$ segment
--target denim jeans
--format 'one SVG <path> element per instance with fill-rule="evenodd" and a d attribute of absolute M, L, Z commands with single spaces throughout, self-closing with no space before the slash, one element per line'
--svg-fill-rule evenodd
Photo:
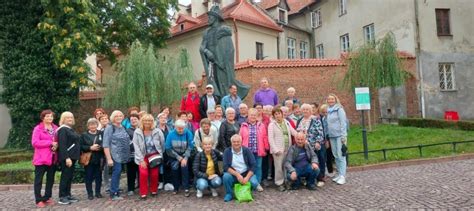
<path fill-rule="evenodd" d="M 344 156 L 342 156 L 342 149 L 341 151 L 342 146 L 342 142 L 341 137 L 336 137 L 334 138 L 330 138 L 332 152 L 334 156 L 337 169 L 338 169 L 338 174 L 342 176 L 346 176 L 346 166 L 347 168 L 346 157 Z"/>
<path fill-rule="evenodd" d="M 297 175 L 297 177 L 296 181 L 291 180 L 291 174 L 292 173 L 288 172 L 287 177 L 289 181 L 292 181 L 292 187 L 294 188 L 298 188 L 301 184 L 301 178 L 304 177 L 306 178 L 307 183 L 307 187 L 311 186 L 315 184 L 316 177 L 318 176 L 320 172 L 320 168 L 316 169 L 317 170 L 312 169 L 312 168 L 311 164 L 307 164 L 304 168 L 295 168 L 295 171 Z"/>
<path fill-rule="evenodd" d="M 233 188 L 234 184 L 238 182 L 237 178 L 231 174 L 227 172 L 225 172 L 223 176 L 223 181 L 226 194 L 226 195 L 230 195 L 233 196 Z M 252 190 L 256 189 L 256 188 L 259 184 L 259 182 L 257 180 L 257 179 L 256 175 L 254 175 L 250 178 L 249 182 L 251 183 Z"/>
<path fill-rule="evenodd" d="M 319 164 L 320 173 L 319 174 L 317 177 L 318 181 L 322 181 L 325 175 L 326 163 L 326 153 L 327 153 L 325 144 L 321 144 L 321 146 L 320 150 L 317 150 L 315 151 L 318 158 Z"/>
<path fill-rule="evenodd" d="M 211 180 L 202 178 L 197 179 L 196 184 L 196 189 L 202 191 L 206 190 L 209 187 L 213 189 L 217 188 L 222 185 L 222 179 L 218 176 Z"/>
<path fill-rule="evenodd" d="M 263 157 L 260 157 L 255 154 L 254 155 L 256 163 L 255 172 L 254 172 L 257 179 L 258 183 L 261 183 L 262 179 L 262 165 Z"/>
<path fill-rule="evenodd" d="M 112 169 L 112 173 L 110 185 L 110 194 L 111 196 L 115 195 L 119 195 L 119 191 L 120 179 L 122 168 L 122 163 L 119 163 L 114 161 Z"/>
<path fill-rule="evenodd" d="M 183 186 L 184 189 L 187 190 L 190 188 L 189 179 L 189 169 L 188 171 L 189 162 L 188 160 L 188 164 L 186 166 L 182 167 L 180 162 L 179 161 L 175 159 L 172 159 L 170 160 L 172 172 L 172 179 L 175 192 L 176 191 L 178 191 L 180 186 L 180 185 Z M 181 178 L 181 184 L 180 183 L 179 178 Z"/>

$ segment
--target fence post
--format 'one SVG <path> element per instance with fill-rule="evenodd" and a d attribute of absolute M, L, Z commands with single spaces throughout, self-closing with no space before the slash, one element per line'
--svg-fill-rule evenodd
<path fill-rule="evenodd" d="M 420 157 L 423 157 L 422 150 L 423 145 L 422 147 L 422 145 L 418 145 Z"/>
<path fill-rule="evenodd" d="M 456 142 L 452 142 L 453 146 L 453 153 L 456 153 L 456 145 L 457 143 Z"/>
<path fill-rule="evenodd" d="M 386 149 L 382 149 L 384 160 L 387 160 L 386 155 Z"/>

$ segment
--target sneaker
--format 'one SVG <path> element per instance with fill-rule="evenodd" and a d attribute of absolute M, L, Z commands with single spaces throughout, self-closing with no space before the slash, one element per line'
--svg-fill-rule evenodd
<path fill-rule="evenodd" d="M 46 207 L 46 205 L 43 201 L 39 201 L 41 202 L 36 203 L 36 207 L 38 208 L 42 208 Z"/>
<path fill-rule="evenodd" d="M 164 188 L 164 183 L 162 182 L 160 183 L 159 184 L 158 189 L 161 190 Z"/>
<path fill-rule="evenodd" d="M 318 181 L 316 185 L 317 187 L 321 187 L 325 185 L 326 184 L 322 181 Z"/>
<path fill-rule="evenodd" d="M 280 185 L 279 187 L 278 185 L 278 188 L 280 192 L 284 192 L 286 189 L 284 185 Z"/>
<path fill-rule="evenodd" d="M 326 175 L 329 177 L 334 177 L 335 176 L 335 172 L 331 173 L 327 173 Z"/>
<path fill-rule="evenodd" d="M 147 195 L 142 195 L 141 197 L 140 195 L 140 200 L 146 200 L 147 199 Z"/>
<path fill-rule="evenodd" d="M 310 185 L 306 188 L 311 191 L 312 191 L 316 190 L 316 186 L 314 185 Z"/>
<path fill-rule="evenodd" d="M 94 198 L 94 196 L 92 195 L 88 195 L 88 199 L 91 200 L 95 199 Z"/>
<path fill-rule="evenodd" d="M 190 192 L 189 189 L 186 189 L 185 191 L 185 195 L 184 193 L 185 197 L 189 197 L 190 196 Z"/>
<path fill-rule="evenodd" d="M 51 206 L 55 204 L 53 203 L 55 203 L 53 199 L 49 198 L 51 199 L 49 199 L 44 202 L 47 206 Z"/>
<path fill-rule="evenodd" d="M 99 193 L 94 196 L 97 198 L 104 198 L 102 197 L 104 196 Z"/>
<path fill-rule="evenodd" d="M 151 197 L 157 197 L 158 193 L 156 192 L 152 192 L 151 195 Z"/>
<path fill-rule="evenodd" d="M 196 196 L 198 197 L 196 198 L 202 198 L 203 196 L 203 192 L 201 190 L 197 190 Z"/>
<path fill-rule="evenodd" d="M 167 191 L 174 191 L 174 186 L 170 183 L 166 183 L 164 186 L 164 190 Z"/>
<path fill-rule="evenodd" d="M 114 201 L 123 200 L 123 197 L 122 197 L 118 195 L 113 195 L 115 196 L 112 196 L 111 200 Z"/>
<path fill-rule="evenodd" d="M 233 198 L 231 194 L 226 194 L 224 198 L 224 202 L 228 202 L 233 200 Z"/>
<path fill-rule="evenodd" d="M 127 196 L 133 196 L 134 195 L 134 191 L 128 191 Z"/>
<path fill-rule="evenodd" d="M 264 190 L 262 186 L 260 185 L 258 185 L 256 189 L 258 192 L 263 192 Z"/>
<path fill-rule="evenodd" d="M 339 180 L 340 176 L 339 175 L 335 177 L 331 180 L 334 182 L 337 182 L 335 181 Z"/>
<path fill-rule="evenodd" d="M 217 197 L 218 195 L 218 193 L 216 189 L 212 188 L 211 187 L 211 192 L 213 197 Z"/>
<path fill-rule="evenodd" d="M 71 203 L 75 203 L 80 201 L 76 198 L 72 196 L 68 196 L 67 198 Z"/>
<path fill-rule="evenodd" d="M 344 185 L 346 182 L 346 180 L 344 176 L 340 176 L 338 180 L 335 182 L 339 185 Z"/>
<path fill-rule="evenodd" d="M 64 205 L 68 205 L 72 203 L 67 199 L 69 198 L 66 197 L 62 197 L 58 202 L 58 204 Z"/>

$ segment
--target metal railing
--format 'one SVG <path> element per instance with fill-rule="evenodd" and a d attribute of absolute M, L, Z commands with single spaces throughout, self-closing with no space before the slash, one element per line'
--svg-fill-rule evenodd
<path fill-rule="evenodd" d="M 418 148 L 419 153 L 420 157 L 423 157 L 423 148 L 435 146 L 444 145 L 452 145 L 452 149 L 453 153 L 456 153 L 457 147 L 457 145 L 462 144 L 470 143 L 474 143 L 474 140 L 470 140 L 466 141 L 446 142 L 430 144 L 423 144 L 411 146 L 400 147 L 390 148 L 386 148 L 374 150 L 368 150 L 367 153 L 383 153 L 383 156 L 384 160 L 387 160 L 387 152 L 389 151 L 393 151 L 409 149 L 413 149 Z M 348 152 L 348 157 L 351 155 L 363 154 L 366 152 L 362 151 L 357 151 L 359 152 Z"/>

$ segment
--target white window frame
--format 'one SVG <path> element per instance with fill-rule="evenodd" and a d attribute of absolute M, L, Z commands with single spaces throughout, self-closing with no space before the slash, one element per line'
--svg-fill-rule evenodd
<path fill-rule="evenodd" d="M 441 91 L 456 91 L 455 74 L 455 67 L 454 63 L 450 63 L 446 62 L 444 63 L 440 63 L 438 64 L 439 80 L 439 86 Z M 448 87 L 449 77 L 450 75 L 451 79 L 451 88 Z M 449 71 L 449 75 L 448 73 Z"/>
<path fill-rule="evenodd" d="M 339 16 L 341 16 L 347 14 L 347 0 L 339 0 L 339 8 L 338 6 L 339 12 Z"/>
<path fill-rule="evenodd" d="M 316 58 L 319 59 L 324 59 L 324 46 L 322 42 L 321 44 L 317 45 L 316 48 Z"/>
<path fill-rule="evenodd" d="M 285 10 L 285 9 L 278 7 L 278 22 L 280 23 L 287 24 L 288 20 L 288 11 Z M 284 20 L 281 20 L 280 17 L 280 11 L 283 11 L 285 13 L 284 16 Z"/>
<path fill-rule="evenodd" d="M 340 42 L 341 52 L 349 52 L 350 48 L 350 43 L 349 34 L 347 33 L 341 36 L 340 37 Z"/>
<path fill-rule="evenodd" d="M 300 41 L 300 59 L 304 59 L 308 58 L 308 42 L 304 41 Z"/>
<path fill-rule="evenodd" d="M 321 26 L 322 24 L 321 13 L 321 9 L 318 9 L 310 13 L 311 15 L 311 27 L 313 28 L 317 28 Z"/>
<path fill-rule="evenodd" d="M 287 38 L 287 44 L 288 56 L 287 54 L 288 59 L 296 59 L 296 39 L 292 38 Z"/>
<path fill-rule="evenodd" d="M 375 28 L 374 23 L 367 25 L 363 27 L 364 38 L 366 43 L 375 43 Z"/>

